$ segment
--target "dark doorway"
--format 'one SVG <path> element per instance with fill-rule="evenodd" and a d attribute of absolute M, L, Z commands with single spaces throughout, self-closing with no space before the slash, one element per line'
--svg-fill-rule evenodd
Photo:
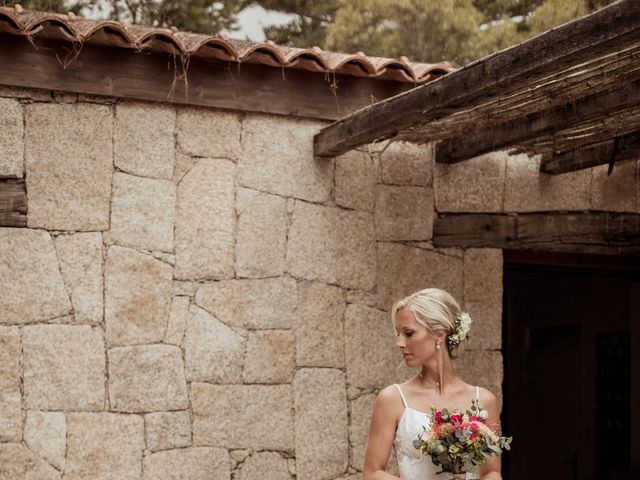
<path fill-rule="evenodd" d="M 504 458 L 504 478 L 521 480 L 545 478 L 576 480 L 640 479 L 640 387 L 640 365 L 638 353 L 640 342 L 640 257 L 514 252 L 505 252 L 503 328 L 503 343 L 505 367 L 503 430 L 514 437 L 513 448 Z"/>

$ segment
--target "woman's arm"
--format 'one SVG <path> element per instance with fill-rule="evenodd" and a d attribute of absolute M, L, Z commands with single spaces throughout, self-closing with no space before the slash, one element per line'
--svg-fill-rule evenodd
<path fill-rule="evenodd" d="M 366 452 L 364 461 L 363 480 L 400 480 L 396 476 L 389 474 L 385 470 L 392 448 L 398 419 L 401 414 L 403 408 L 394 386 L 389 386 L 379 392 L 374 405 Z"/>
<path fill-rule="evenodd" d="M 480 400 L 480 405 L 489 412 L 488 425 L 500 425 L 500 410 L 497 398 L 492 393 L 485 389 L 481 389 Z M 478 478 L 481 480 L 501 480 L 501 461 L 500 457 L 496 455 L 492 455 L 485 463 L 478 468 Z"/>

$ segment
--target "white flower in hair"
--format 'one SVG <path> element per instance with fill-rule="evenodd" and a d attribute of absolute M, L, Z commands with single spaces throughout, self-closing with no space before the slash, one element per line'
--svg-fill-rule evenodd
<path fill-rule="evenodd" d="M 472 322 L 472 321 L 469 315 L 466 311 L 461 311 L 459 315 L 456 317 L 456 321 L 449 333 L 448 338 L 448 344 L 450 350 L 459 346 L 460 343 L 468 339 L 468 335 Z"/>

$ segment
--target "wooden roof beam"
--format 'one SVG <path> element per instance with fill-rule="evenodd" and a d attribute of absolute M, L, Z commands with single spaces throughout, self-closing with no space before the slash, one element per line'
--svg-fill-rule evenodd
<path fill-rule="evenodd" d="M 634 132 L 614 139 L 555 155 L 550 158 L 543 158 L 541 164 L 540 170 L 545 173 L 554 174 L 564 173 L 609 163 L 614 162 L 614 165 L 640 159 L 640 130 Z"/>
<path fill-rule="evenodd" d="M 483 98 L 505 92 L 567 66 L 580 64 L 591 55 L 613 45 L 625 44 L 637 39 L 640 32 L 640 2 L 636 0 L 621 0 L 586 17 L 551 30 L 522 43 L 474 62 L 461 69 L 436 80 L 353 113 L 321 130 L 314 138 L 314 153 L 321 157 L 331 157 L 339 155 L 359 146 L 378 140 L 392 137 L 402 130 L 445 116 L 457 110 L 479 104 Z"/>
<path fill-rule="evenodd" d="M 507 123 L 490 126 L 490 131 L 486 129 L 470 132 L 439 142 L 436 147 L 435 160 L 440 163 L 457 163 L 490 152 L 506 148 L 535 137 L 552 132 L 557 132 L 575 125 L 595 116 L 599 116 L 625 108 L 640 104 L 640 79 L 627 84 L 621 89 L 606 93 L 593 95 L 548 112 L 541 112 L 520 121 L 516 124 Z"/>

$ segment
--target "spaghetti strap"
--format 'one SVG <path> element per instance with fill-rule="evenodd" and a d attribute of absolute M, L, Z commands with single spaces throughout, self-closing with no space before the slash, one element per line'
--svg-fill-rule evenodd
<path fill-rule="evenodd" d="M 475 391 L 476 389 L 476 399 L 479 403 L 480 397 L 480 393 L 479 386 L 476 386 Z"/>
<path fill-rule="evenodd" d="M 408 406 L 405 398 L 400 386 L 398 384 L 394 384 L 394 385 L 398 390 L 402 399 L 403 404 L 406 409 Z"/>

